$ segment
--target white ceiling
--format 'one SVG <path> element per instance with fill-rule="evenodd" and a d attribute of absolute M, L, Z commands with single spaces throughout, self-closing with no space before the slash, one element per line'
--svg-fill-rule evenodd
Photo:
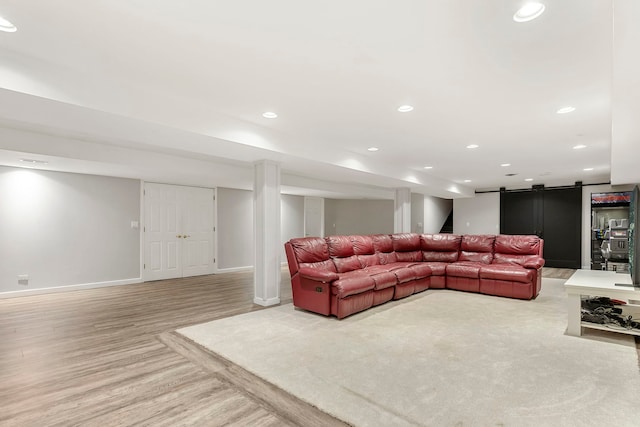
<path fill-rule="evenodd" d="M 632 0 L 545 0 L 546 12 L 533 22 L 517 23 L 511 19 L 521 0 L 407 0 L 402 2 L 367 0 L 304 2 L 296 0 L 177 1 L 161 0 L 66 0 L 62 2 L 2 0 L 0 14 L 19 27 L 16 33 L 0 33 L 0 164 L 19 166 L 19 158 L 41 156 L 48 169 L 121 176 L 185 184 L 251 188 L 251 163 L 267 158 L 282 163 L 284 191 L 294 194 L 383 198 L 392 197 L 392 188 L 409 187 L 416 192 L 450 198 L 471 196 L 475 190 L 528 187 L 534 184 L 569 185 L 575 182 L 624 184 L 640 182 L 640 129 L 633 117 L 640 112 L 639 2 Z M 560 116 L 555 110 L 570 104 L 577 110 Z M 265 111 L 276 111 L 280 117 L 270 120 L 260 116 Z M 413 104 L 413 112 L 398 113 L 398 105 Z M 480 145 L 475 151 L 464 148 L 471 143 Z M 373 154 L 366 149 L 373 145 L 381 149 Z M 576 144 L 588 145 L 584 150 L 573 150 Z"/>

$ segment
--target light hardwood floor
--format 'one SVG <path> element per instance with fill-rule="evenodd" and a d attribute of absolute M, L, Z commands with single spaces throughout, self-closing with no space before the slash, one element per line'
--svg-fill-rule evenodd
<path fill-rule="evenodd" d="M 0 426 L 48 426 L 91 425 L 102 426 L 145 425 L 161 426 L 198 425 L 279 426 L 284 425 L 329 426 L 343 423 L 269 384 L 214 354 L 209 353 L 175 333 L 175 329 L 263 308 L 253 304 L 252 273 L 230 273 L 131 285 L 0 300 Z M 288 272 L 283 269 L 281 297 L 283 303 L 292 301 Z M 574 270 L 545 269 L 545 277 L 568 277 Z"/>
<path fill-rule="evenodd" d="M 103 426 L 146 425 L 160 426 L 199 425 L 277 426 L 286 425 L 345 425 L 339 421 L 191 343 L 172 331 L 182 327 L 260 309 L 253 302 L 252 273 L 229 273 L 175 280 L 0 300 L 0 426 L 51 426 L 90 425 Z M 292 301 L 288 274 L 283 272 L 281 296 L 284 303 Z"/>

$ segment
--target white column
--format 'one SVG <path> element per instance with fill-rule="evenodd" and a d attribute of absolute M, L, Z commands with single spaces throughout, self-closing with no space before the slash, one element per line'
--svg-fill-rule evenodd
<path fill-rule="evenodd" d="M 271 161 L 266 160 L 254 163 L 254 252 L 254 303 L 264 306 L 280 304 L 280 275 L 281 231 L 280 164 Z"/>
<path fill-rule="evenodd" d="M 408 188 L 397 188 L 395 192 L 394 227 L 394 233 L 407 233 L 411 232 L 411 190 Z"/>

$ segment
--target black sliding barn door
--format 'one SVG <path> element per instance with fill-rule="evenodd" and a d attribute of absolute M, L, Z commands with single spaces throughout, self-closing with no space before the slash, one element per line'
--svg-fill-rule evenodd
<path fill-rule="evenodd" d="M 541 214 L 542 198 L 538 196 L 538 190 L 527 190 L 525 191 L 502 192 L 500 196 L 500 230 L 501 234 L 517 234 L 528 235 L 535 234 L 540 236 L 542 229 L 542 219 Z"/>
<path fill-rule="evenodd" d="M 544 258 L 548 267 L 581 268 L 581 225 L 582 203 L 582 186 L 567 188 L 551 188 L 537 187 L 532 190 L 508 192 L 502 190 L 500 200 L 500 233 L 505 234 L 535 234 L 544 239 Z"/>

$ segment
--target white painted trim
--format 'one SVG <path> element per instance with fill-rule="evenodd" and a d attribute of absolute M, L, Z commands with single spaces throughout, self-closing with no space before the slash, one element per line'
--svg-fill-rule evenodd
<path fill-rule="evenodd" d="M 265 300 L 260 298 L 255 297 L 253 301 L 254 303 L 255 304 L 263 306 L 270 306 L 280 304 L 280 298 L 278 297 Z"/>
<path fill-rule="evenodd" d="M 143 283 L 141 277 L 136 278 L 118 280 L 101 282 L 99 282 L 54 287 L 48 288 L 28 289 L 24 290 L 4 292 L 0 292 L 0 299 L 21 297 L 26 296 L 72 291 L 78 290 L 98 288 Z"/>
<path fill-rule="evenodd" d="M 145 197 L 144 193 L 145 189 L 146 181 L 140 179 L 140 216 L 139 221 L 140 255 L 140 263 L 139 267 L 140 277 L 144 280 L 146 271 L 145 270 L 145 236 L 146 238 L 144 230 L 146 226 Z"/>
<path fill-rule="evenodd" d="M 254 271 L 254 266 L 244 266 L 240 267 L 222 268 L 217 269 L 216 275 L 217 274 L 229 273 L 236 272 Z"/>
<path fill-rule="evenodd" d="M 219 216 L 218 207 L 218 187 L 213 187 L 212 189 L 214 194 L 213 209 L 213 224 L 214 230 L 212 238 L 213 238 L 213 251 L 214 261 L 212 265 L 212 274 L 216 274 L 220 271 L 218 268 L 218 260 L 219 256 L 218 249 L 219 245 L 218 244 L 218 214 Z"/>

